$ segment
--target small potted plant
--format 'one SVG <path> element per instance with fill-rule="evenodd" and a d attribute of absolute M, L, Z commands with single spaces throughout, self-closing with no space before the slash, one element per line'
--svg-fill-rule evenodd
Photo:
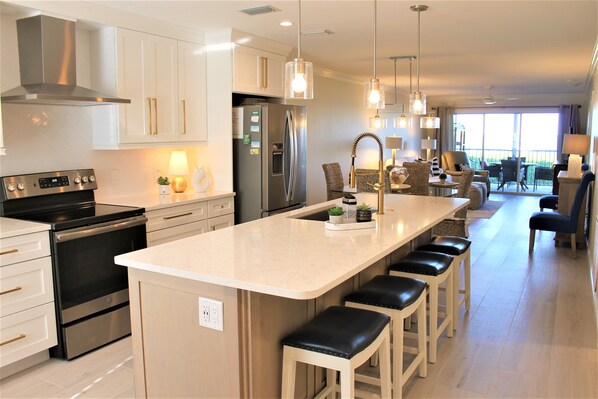
<path fill-rule="evenodd" d="M 371 206 L 365 203 L 363 203 L 357 206 L 356 215 L 356 221 L 359 222 L 367 222 L 371 221 L 372 215 L 372 211 Z"/>
<path fill-rule="evenodd" d="M 171 188 L 170 186 L 171 182 L 170 182 L 168 177 L 159 176 L 156 181 L 159 186 L 159 194 L 162 195 L 166 195 L 171 194 Z"/>
<path fill-rule="evenodd" d="M 343 209 L 340 207 L 336 206 L 329 209 L 328 210 L 329 219 L 329 223 L 334 224 L 342 224 L 343 222 Z"/>
<path fill-rule="evenodd" d="M 440 183 L 444 184 L 445 182 L 446 184 L 447 174 L 445 173 L 441 173 L 439 176 Z"/>

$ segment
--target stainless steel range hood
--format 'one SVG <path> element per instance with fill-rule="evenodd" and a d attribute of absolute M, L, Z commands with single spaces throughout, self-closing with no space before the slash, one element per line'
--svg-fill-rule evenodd
<path fill-rule="evenodd" d="M 80 106 L 109 104 L 114 103 L 130 103 L 130 100 L 116 97 L 81 87 L 76 85 L 76 61 L 75 22 L 42 15 L 17 20 L 17 29 L 21 85 L 2 94 L 2 102 L 11 103 L 70 105 Z"/>

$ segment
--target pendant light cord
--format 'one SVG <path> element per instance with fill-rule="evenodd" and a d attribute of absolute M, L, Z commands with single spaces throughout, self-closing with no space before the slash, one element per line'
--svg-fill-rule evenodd
<path fill-rule="evenodd" d="M 420 89 L 419 81 L 420 71 L 420 56 L 421 44 L 421 40 L 420 35 L 421 37 L 420 18 L 420 10 L 417 11 L 418 19 L 418 36 L 417 47 L 418 45 L 417 52 L 416 68 L 417 76 L 417 90 L 419 93 Z"/>
<path fill-rule="evenodd" d="M 297 33 L 298 37 L 298 53 L 297 58 L 300 59 L 301 59 L 301 0 L 299 0 L 298 3 L 298 29 Z"/>
<path fill-rule="evenodd" d="M 394 59 L 394 102 L 396 105 L 397 101 L 397 76 L 396 65 L 397 61 L 398 60 Z"/>
<path fill-rule="evenodd" d="M 374 37 L 373 42 L 374 46 L 374 79 L 378 78 L 377 77 L 376 70 L 376 46 L 377 26 L 377 0 L 374 0 Z"/>

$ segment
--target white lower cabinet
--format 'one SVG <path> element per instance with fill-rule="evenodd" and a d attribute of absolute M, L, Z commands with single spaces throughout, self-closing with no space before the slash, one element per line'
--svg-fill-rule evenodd
<path fill-rule="evenodd" d="M 39 232 L 3 238 L 0 243 L 0 368 L 45 350 L 57 344 L 56 324 L 49 239 L 49 232 Z"/>
<path fill-rule="evenodd" d="M 146 225 L 147 233 L 147 243 L 148 247 L 207 232 L 234 225 L 234 196 L 211 200 L 194 202 L 147 211 L 146 214 L 148 221 Z"/>

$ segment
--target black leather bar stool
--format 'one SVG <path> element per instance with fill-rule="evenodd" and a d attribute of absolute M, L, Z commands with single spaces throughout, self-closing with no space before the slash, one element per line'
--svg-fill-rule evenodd
<path fill-rule="evenodd" d="M 300 362 L 322 367 L 327 369 L 327 384 L 323 391 L 319 393 L 319 397 L 325 397 L 338 391 L 335 372 L 340 371 L 340 392 L 342 398 L 354 398 L 355 369 L 365 362 L 379 350 L 380 357 L 381 397 L 391 398 L 390 339 L 389 327 L 390 317 L 384 314 L 356 308 L 334 306 L 326 309 L 310 322 L 289 335 L 282 340 L 283 354 L 282 398 L 294 398 L 295 388 L 296 362 Z"/>
<path fill-rule="evenodd" d="M 345 306 L 359 308 L 383 313 L 391 317 L 392 343 L 393 358 L 392 363 L 392 380 L 393 398 L 398 399 L 402 398 L 402 388 L 407 380 L 419 366 L 419 377 L 427 376 L 426 335 L 426 306 L 425 295 L 428 284 L 424 281 L 416 279 L 385 275 L 380 275 L 375 277 L 358 290 L 345 297 Z M 418 318 L 418 330 L 417 334 L 418 342 L 417 348 L 408 348 L 404 346 L 404 336 L 403 329 L 404 319 L 416 313 Z M 403 373 L 403 352 L 417 354 Z M 369 377 L 360 376 L 359 380 L 374 384 L 380 383 Z"/>
<path fill-rule="evenodd" d="M 471 282 L 470 251 L 471 241 L 462 237 L 448 236 L 435 236 L 430 243 L 419 247 L 418 250 L 437 252 L 446 254 L 454 257 L 453 270 L 453 286 L 454 284 L 453 297 L 453 327 L 455 331 L 458 328 L 459 310 L 464 303 L 466 311 L 470 311 L 471 287 Z M 461 264 L 463 264 L 463 269 L 464 287 L 460 288 L 461 280 Z"/>
<path fill-rule="evenodd" d="M 453 260 L 452 256 L 436 252 L 422 251 L 414 251 L 409 254 L 398 262 L 390 266 L 389 274 L 396 276 L 415 278 L 426 281 L 429 285 L 429 297 L 428 301 L 429 307 L 429 347 L 430 351 L 429 360 L 432 364 L 436 362 L 437 352 L 437 341 L 444 330 L 446 330 L 448 338 L 453 336 L 453 270 L 452 266 Z M 438 326 L 439 314 L 439 286 L 444 283 L 446 284 L 446 311 L 444 315 L 444 320 Z"/>

